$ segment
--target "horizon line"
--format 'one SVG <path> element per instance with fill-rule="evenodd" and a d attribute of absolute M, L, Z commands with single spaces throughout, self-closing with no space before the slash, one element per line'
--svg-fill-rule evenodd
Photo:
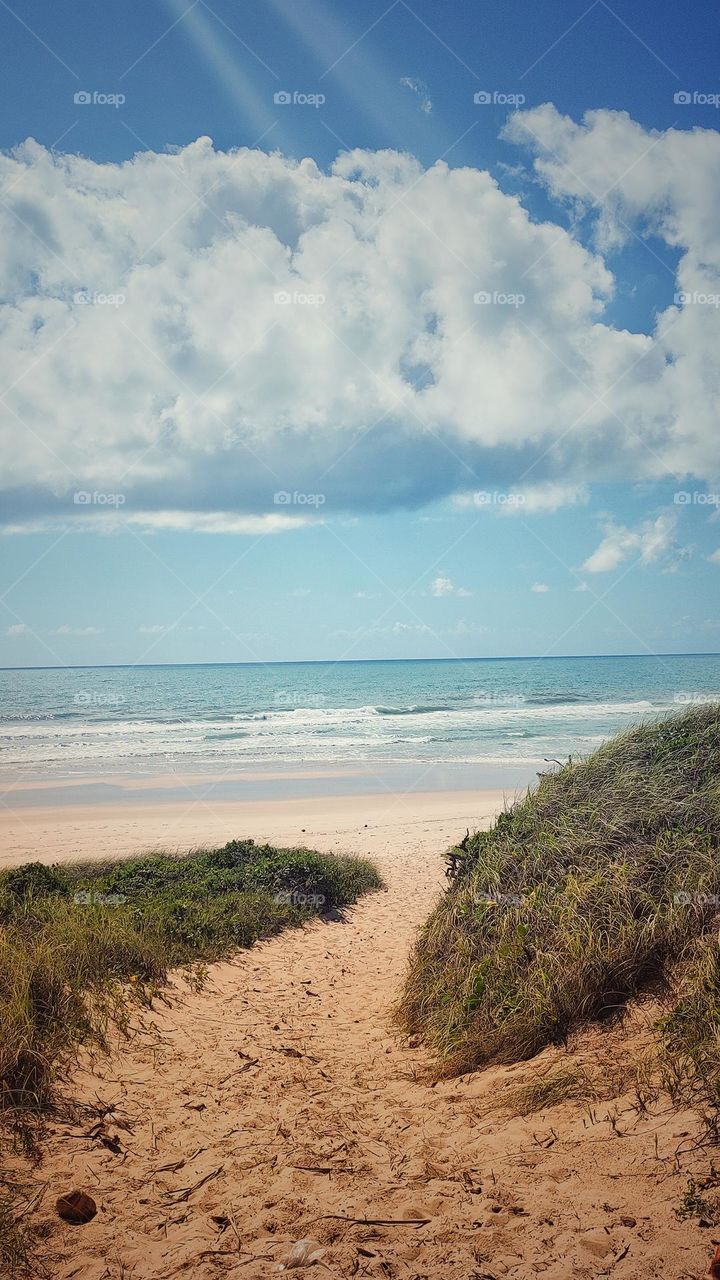
<path fill-rule="evenodd" d="M 23 666 L 0 666 L 0 671 L 48 671 L 121 669 L 128 670 L 134 669 L 230 667 L 255 667 L 297 665 L 355 665 L 376 663 L 473 662 L 595 660 L 630 658 L 703 657 L 713 656 L 720 657 L 720 651 L 655 651 L 644 653 L 629 653 L 513 655 L 493 655 L 462 657 L 397 657 L 362 659 L 358 658 L 290 659 L 181 662 L 135 663 L 131 662 L 64 664 L 43 664 Z"/>

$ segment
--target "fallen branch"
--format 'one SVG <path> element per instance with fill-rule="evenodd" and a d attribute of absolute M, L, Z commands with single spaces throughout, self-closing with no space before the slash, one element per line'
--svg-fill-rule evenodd
<path fill-rule="evenodd" d="M 361 1225 L 383 1226 L 402 1225 L 417 1226 L 430 1224 L 431 1218 L 411 1219 L 381 1219 L 359 1218 L 343 1215 L 332 1215 L 321 1215 L 316 1221 L 325 1219 L 343 1221 Z"/>
<path fill-rule="evenodd" d="M 187 1201 L 193 1193 L 199 1189 L 208 1182 L 218 1176 L 225 1169 L 223 1164 L 202 1177 L 194 1184 L 177 1192 L 166 1193 L 165 1198 L 172 1204 L 177 1204 Z"/>
<path fill-rule="evenodd" d="M 149 1171 L 149 1176 L 154 1176 L 163 1172 L 175 1172 L 180 1170 L 188 1162 L 193 1160 L 207 1148 L 200 1146 L 192 1155 L 153 1169 Z"/>

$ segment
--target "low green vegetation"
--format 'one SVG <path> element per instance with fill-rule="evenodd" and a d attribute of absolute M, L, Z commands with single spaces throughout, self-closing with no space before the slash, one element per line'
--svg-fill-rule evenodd
<path fill-rule="evenodd" d="M 221 848 L 184 856 L 154 856 L 107 863 L 49 867 L 34 863 L 0 874 L 0 1110 L 18 1115 L 40 1110 L 51 1100 L 57 1067 L 79 1043 L 103 1044 L 109 1023 L 123 1025 L 133 1002 L 149 1002 L 165 981 L 170 968 L 214 960 L 331 909 L 341 908 L 382 883 L 373 864 L 357 858 L 323 855 L 304 849 L 278 849 L 235 840 Z"/>
<path fill-rule="evenodd" d="M 475 1069 L 489 1063 L 525 1060 L 591 1020 L 607 1020 L 620 1013 L 630 998 L 649 992 L 662 996 L 668 1011 L 658 1030 L 667 1080 L 677 1092 L 694 1092 L 715 1106 L 720 1101 L 720 704 L 711 704 L 641 726 L 614 738 L 589 757 L 542 776 L 536 788 L 499 817 L 492 830 L 477 833 L 457 849 L 459 872 L 422 931 L 414 952 L 398 1015 L 404 1030 L 430 1042 L 448 1075 Z"/>

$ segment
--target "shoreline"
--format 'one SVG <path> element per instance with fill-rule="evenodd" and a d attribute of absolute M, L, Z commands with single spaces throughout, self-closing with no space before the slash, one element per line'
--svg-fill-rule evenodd
<path fill-rule="evenodd" d="M 438 833 L 438 868 L 444 846 L 463 835 L 466 827 L 485 825 L 514 797 L 514 791 L 499 789 L 338 794 L 225 801 L 188 790 L 183 798 L 163 802 L 154 797 L 136 803 L 35 805 L 14 810 L 6 800 L 0 810 L 0 867 L 9 867 L 29 861 L 52 862 L 127 856 L 160 849 L 177 851 L 222 844 L 233 838 L 252 837 L 257 842 L 343 849 L 343 837 L 351 831 L 354 840 L 400 827 L 418 836 L 436 829 Z M 442 829 L 452 832 L 443 844 Z"/>
<path fill-rule="evenodd" d="M 203 788 L 230 799 L 244 800 L 382 793 L 476 791 L 524 788 L 533 783 L 546 763 L 542 758 L 514 761 L 467 761 L 441 760 L 330 762 L 319 761 L 304 765 L 282 762 L 257 762 L 223 767 L 209 764 L 204 768 L 189 763 L 185 768 L 166 766 L 164 770 L 110 769 L 97 768 L 86 772 L 48 772 L 37 777 L 19 770 L 0 771 L 0 801 L 18 807 L 76 802 L 76 793 L 84 790 L 88 802 L 119 801 L 132 803 L 152 792 L 156 800 L 175 800 L 191 794 L 194 788 Z"/>

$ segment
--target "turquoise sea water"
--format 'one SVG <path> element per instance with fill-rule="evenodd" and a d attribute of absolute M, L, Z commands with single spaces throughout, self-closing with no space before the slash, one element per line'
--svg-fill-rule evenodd
<path fill-rule="evenodd" d="M 620 729 L 647 717 L 720 696 L 720 655 L 319 663 L 0 670 L 0 767 L 5 778 L 58 779 L 117 773 L 159 775 L 173 769 L 226 771 L 247 766 L 306 766 L 429 763 L 533 768 L 546 760 L 586 752 Z"/>

